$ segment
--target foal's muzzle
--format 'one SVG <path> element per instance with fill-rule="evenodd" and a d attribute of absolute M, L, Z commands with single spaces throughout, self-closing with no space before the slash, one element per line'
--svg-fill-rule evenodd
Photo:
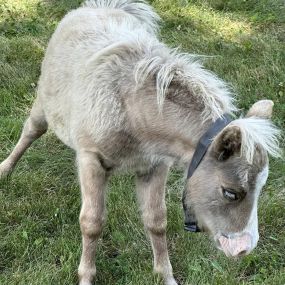
<path fill-rule="evenodd" d="M 228 257 L 240 257 L 246 255 L 254 248 L 252 240 L 252 236 L 248 233 L 244 233 L 240 235 L 235 237 L 230 237 L 223 235 L 218 236 L 220 237 L 216 237 L 216 242 L 218 246 L 218 248 L 222 250 Z"/>

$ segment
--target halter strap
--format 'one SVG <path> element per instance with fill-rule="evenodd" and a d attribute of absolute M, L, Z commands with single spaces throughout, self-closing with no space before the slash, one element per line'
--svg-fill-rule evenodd
<path fill-rule="evenodd" d="M 222 117 L 217 119 L 209 128 L 200 139 L 198 143 L 196 148 L 189 166 L 188 171 L 187 179 L 190 179 L 194 172 L 198 167 L 207 151 L 212 142 L 214 137 L 224 128 L 232 121 L 231 116 L 228 114 L 224 114 Z M 186 231 L 195 232 L 200 232 L 201 230 L 198 226 L 194 215 L 191 220 L 187 223 L 185 223 L 184 228 Z"/>
<path fill-rule="evenodd" d="M 208 149 L 212 142 L 214 137 L 224 128 L 229 124 L 232 120 L 229 114 L 224 114 L 222 117 L 217 119 L 209 128 L 200 139 L 198 143 L 189 166 L 188 171 L 187 179 L 191 178 L 191 177 L 201 162 Z"/>

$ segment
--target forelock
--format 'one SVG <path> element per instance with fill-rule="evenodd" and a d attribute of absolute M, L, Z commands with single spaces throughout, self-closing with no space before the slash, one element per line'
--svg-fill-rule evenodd
<path fill-rule="evenodd" d="M 274 126 L 272 122 L 266 119 L 259 118 L 253 117 L 248 118 L 242 118 L 232 121 L 229 126 L 238 126 L 241 132 L 241 150 L 240 155 L 245 158 L 248 163 L 252 164 L 257 154 L 256 150 L 258 149 L 263 150 L 270 155 L 274 157 L 281 157 L 282 152 L 279 146 L 279 142 L 281 134 L 280 130 Z"/>

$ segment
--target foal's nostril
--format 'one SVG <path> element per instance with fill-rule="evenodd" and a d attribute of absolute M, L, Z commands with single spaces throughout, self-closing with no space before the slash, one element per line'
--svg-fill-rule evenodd
<path fill-rule="evenodd" d="M 243 235 L 232 238 L 230 237 L 225 237 L 225 235 L 221 235 L 218 240 L 219 242 L 220 247 L 227 256 L 237 257 L 241 257 L 248 254 L 251 250 L 251 243 L 252 245 L 251 237 L 248 233 Z"/>

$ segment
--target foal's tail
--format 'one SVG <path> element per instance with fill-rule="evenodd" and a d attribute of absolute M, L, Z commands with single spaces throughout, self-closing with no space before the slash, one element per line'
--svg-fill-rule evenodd
<path fill-rule="evenodd" d="M 156 32 L 158 28 L 158 23 L 160 18 L 150 5 L 149 5 L 143 0 L 86 0 L 83 5 L 83 7 L 102 8 L 121 9 L 137 18 L 142 24 L 147 26 L 152 32 Z"/>

